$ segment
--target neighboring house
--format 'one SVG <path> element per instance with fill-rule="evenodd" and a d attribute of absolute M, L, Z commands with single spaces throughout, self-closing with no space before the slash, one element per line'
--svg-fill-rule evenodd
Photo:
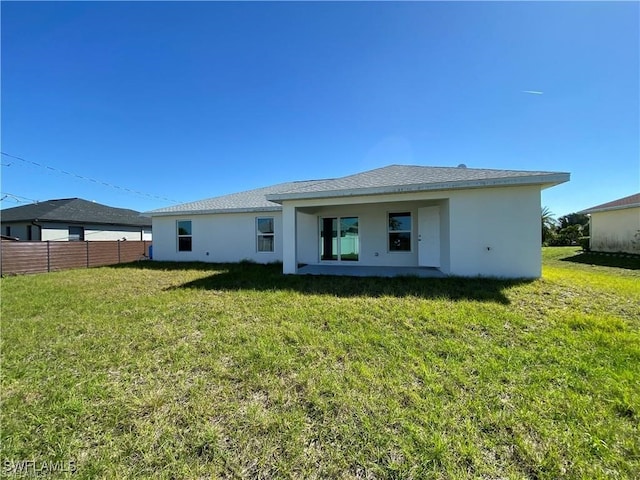
<path fill-rule="evenodd" d="M 638 193 L 578 212 L 590 215 L 590 247 L 592 251 L 609 252 L 620 252 L 640 254 L 640 193 Z"/>
<path fill-rule="evenodd" d="M 0 210 L 1 234 L 10 237 L 16 237 L 23 241 L 69 241 L 130 240 L 151 240 L 151 219 L 133 210 L 112 207 L 77 198 L 56 199 Z"/>
<path fill-rule="evenodd" d="M 336 179 L 292 182 L 151 211 L 154 235 L 154 260 L 233 262 L 247 259 L 261 263 L 282 261 L 285 274 L 305 273 L 304 265 L 340 266 L 342 270 L 355 267 L 432 267 L 447 275 L 539 278 L 541 271 L 540 225 L 540 190 L 568 181 L 569 173 L 392 165 Z"/>

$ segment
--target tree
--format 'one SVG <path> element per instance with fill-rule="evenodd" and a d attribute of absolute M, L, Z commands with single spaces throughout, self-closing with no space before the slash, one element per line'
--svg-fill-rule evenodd
<path fill-rule="evenodd" d="M 589 219 L 588 215 L 579 213 L 570 213 L 559 218 L 558 221 L 560 231 L 574 225 L 578 225 L 582 236 L 589 236 Z"/>
<path fill-rule="evenodd" d="M 557 240 L 560 245 L 578 245 L 578 239 L 582 236 L 582 230 L 581 225 L 577 224 L 573 224 L 561 229 L 557 233 Z"/>
<path fill-rule="evenodd" d="M 555 234 L 556 224 L 553 213 L 550 211 L 549 207 L 544 206 L 541 210 L 541 221 L 542 243 L 547 244 L 551 240 L 552 240 Z"/>
<path fill-rule="evenodd" d="M 553 236 L 546 242 L 551 246 L 564 246 L 577 245 L 581 237 L 589 236 L 589 218 L 587 215 L 578 213 L 571 213 L 558 218 L 556 227 Z"/>

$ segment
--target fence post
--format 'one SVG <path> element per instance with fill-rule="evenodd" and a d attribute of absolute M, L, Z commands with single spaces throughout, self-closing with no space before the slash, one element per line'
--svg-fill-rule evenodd
<path fill-rule="evenodd" d="M 85 241 L 86 245 L 86 263 L 88 269 L 90 264 L 89 247 L 89 241 Z"/>
<path fill-rule="evenodd" d="M 50 263 L 50 241 L 47 241 L 47 272 L 50 272 L 51 270 Z"/>
<path fill-rule="evenodd" d="M 118 264 L 121 263 L 121 255 L 120 240 L 117 241 L 118 251 Z"/>

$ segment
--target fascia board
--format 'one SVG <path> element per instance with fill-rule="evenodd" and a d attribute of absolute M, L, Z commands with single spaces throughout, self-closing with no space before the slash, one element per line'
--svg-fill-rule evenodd
<path fill-rule="evenodd" d="M 164 216 L 182 216 L 195 215 L 218 214 L 249 213 L 272 212 L 278 212 L 282 211 L 282 207 L 278 206 L 272 207 L 253 207 L 229 209 L 214 209 L 169 211 L 163 212 L 144 212 L 145 216 L 157 217 Z"/>
<path fill-rule="evenodd" d="M 588 214 L 605 212 L 610 211 L 620 210 L 632 208 L 636 208 L 640 207 L 640 203 L 636 203 L 632 204 L 615 206 L 603 208 L 582 210 L 582 211 L 576 213 L 584 214 Z"/>
<path fill-rule="evenodd" d="M 357 196 L 364 195 L 375 195 L 427 191 L 450 190 L 512 186 L 540 185 L 546 188 L 569 181 L 570 173 L 558 173 L 549 175 L 537 175 L 533 176 L 475 180 L 406 185 L 350 189 L 328 191 L 308 192 L 296 192 L 281 194 L 275 194 L 265 195 L 267 200 L 277 203 L 287 200 L 294 200 Z"/>

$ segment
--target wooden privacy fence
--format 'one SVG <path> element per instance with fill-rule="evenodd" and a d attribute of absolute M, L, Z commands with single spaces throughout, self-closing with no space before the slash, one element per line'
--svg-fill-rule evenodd
<path fill-rule="evenodd" d="M 0 264 L 0 275 L 41 273 L 76 268 L 85 268 L 131 262 L 149 257 L 149 248 L 153 242 L 147 241 L 100 241 L 66 242 L 49 241 L 41 242 L 22 242 L 4 241 L 0 242 L 1 253 Z"/>

